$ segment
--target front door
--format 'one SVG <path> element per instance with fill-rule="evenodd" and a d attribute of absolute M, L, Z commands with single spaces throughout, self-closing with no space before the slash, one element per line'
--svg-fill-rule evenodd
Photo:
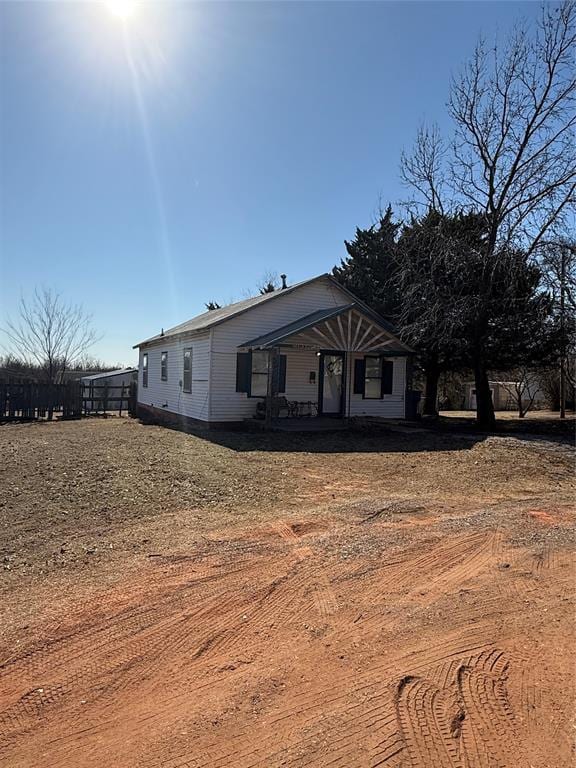
<path fill-rule="evenodd" d="M 343 416 L 344 389 L 344 353 L 326 353 L 322 352 L 320 358 L 320 378 L 319 382 L 320 388 L 319 396 L 320 408 L 320 414 L 330 416 Z"/>

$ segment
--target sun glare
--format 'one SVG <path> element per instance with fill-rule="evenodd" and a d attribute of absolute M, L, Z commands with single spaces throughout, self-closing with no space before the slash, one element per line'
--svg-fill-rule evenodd
<path fill-rule="evenodd" d="M 106 5 L 109 11 L 115 16 L 123 20 L 125 20 L 133 16 L 137 8 L 137 2 L 134 0 L 106 0 Z"/>

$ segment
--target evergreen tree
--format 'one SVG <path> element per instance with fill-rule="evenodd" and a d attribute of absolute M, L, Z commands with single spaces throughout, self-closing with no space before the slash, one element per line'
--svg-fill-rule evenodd
<path fill-rule="evenodd" d="M 395 278 L 401 298 L 398 320 L 404 337 L 418 350 L 427 379 L 425 413 L 435 413 L 438 377 L 441 371 L 466 367 L 474 370 L 478 407 L 478 421 L 486 426 L 494 422 L 494 415 L 488 382 L 488 372 L 506 370 L 519 365 L 535 365 L 553 357 L 558 343 L 551 319 L 551 301 L 549 295 L 541 289 L 541 270 L 519 249 L 503 248 L 498 251 L 487 250 L 488 226 L 484 214 L 464 213 L 448 216 L 431 211 L 405 228 L 398 242 Z"/>
<path fill-rule="evenodd" d="M 272 281 L 268 281 L 260 286 L 259 289 L 260 294 L 263 295 L 270 293 L 275 292 L 276 288 Z"/>
<path fill-rule="evenodd" d="M 465 351 L 465 341 L 461 332 L 458 310 L 455 304 L 453 271 L 456 266 L 456 259 L 461 258 L 466 251 L 481 248 L 485 229 L 482 217 L 449 217 L 431 209 L 423 218 L 413 220 L 403 230 L 397 245 L 393 279 L 400 297 L 397 321 L 403 338 L 418 351 L 418 358 L 425 375 L 424 414 L 437 415 L 438 383 L 441 373 L 448 370 L 456 370 L 461 367 Z"/>
<path fill-rule="evenodd" d="M 339 266 L 334 267 L 332 273 L 335 278 L 377 312 L 394 321 L 398 310 L 398 296 L 392 278 L 395 266 L 395 256 L 396 240 L 401 224 L 394 222 L 391 206 L 389 206 L 377 224 L 367 229 L 356 228 L 355 238 L 352 242 L 344 241 L 348 256 L 342 260 Z"/>

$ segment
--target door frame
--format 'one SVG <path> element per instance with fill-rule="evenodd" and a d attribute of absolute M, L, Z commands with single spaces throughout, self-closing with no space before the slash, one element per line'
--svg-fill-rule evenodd
<path fill-rule="evenodd" d="M 321 349 L 319 356 L 319 371 L 318 394 L 318 415 L 327 417 L 340 418 L 344 418 L 344 405 L 346 401 L 347 374 L 346 357 L 346 352 L 338 350 Z M 342 358 L 342 384 L 340 402 L 340 407 L 338 413 L 330 413 L 324 414 L 323 407 L 324 373 L 324 357 L 327 356 L 338 356 Z"/>

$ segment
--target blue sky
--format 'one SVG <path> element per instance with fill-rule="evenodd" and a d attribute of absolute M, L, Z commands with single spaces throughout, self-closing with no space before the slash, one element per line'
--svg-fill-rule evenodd
<path fill-rule="evenodd" d="M 405 194 L 397 176 L 401 148 L 409 146 L 420 121 L 435 121 L 449 131 L 445 106 L 450 78 L 472 50 L 479 34 L 504 34 L 519 16 L 535 17 L 538 3 L 410 2 L 145 2 L 123 23 L 102 2 L 0 1 L 0 324 L 16 313 L 19 297 L 38 285 L 51 286 L 90 311 L 102 338 L 91 352 L 110 362 L 132 363 L 132 344 L 203 311 L 205 301 L 240 299 L 267 270 L 286 272 L 291 283 L 331 269 L 344 254 L 343 240 L 352 238 L 356 226 L 369 226 L 380 203 L 400 201 Z"/>

